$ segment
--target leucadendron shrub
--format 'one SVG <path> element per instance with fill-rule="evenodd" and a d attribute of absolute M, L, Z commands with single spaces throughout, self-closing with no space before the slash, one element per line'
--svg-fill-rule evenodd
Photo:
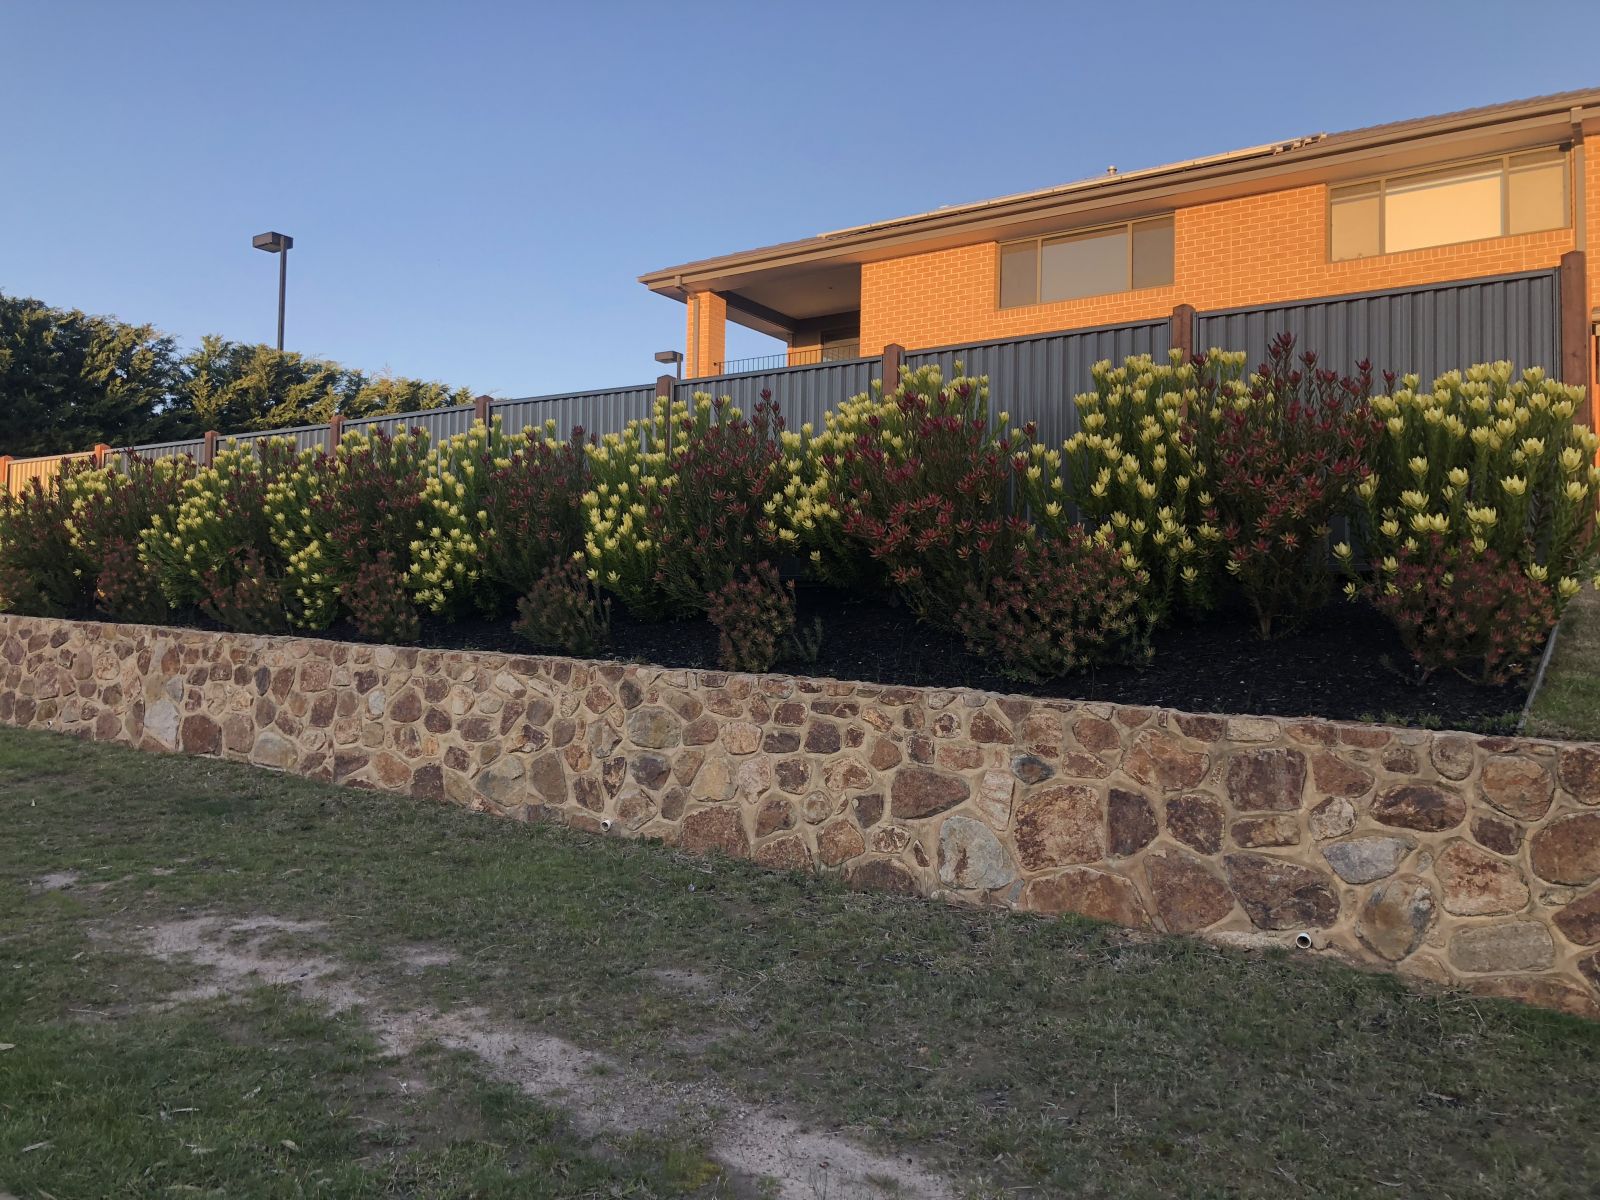
<path fill-rule="evenodd" d="M 554 567 L 563 568 L 583 547 L 585 509 L 582 501 L 589 483 L 585 430 L 577 426 L 565 438 L 557 437 L 557 423 L 552 419 L 539 428 L 524 430 L 524 437 L 499 461 L 486 452 L 479 466 L 490 473 L 481 504 L 488 517 L 482 538 L 485 580 L 500 591 L 500 604 L 527 597 Z"/>
<path fill-rule="evenodd" d="M 489 497 L 496 471 L 509 466 L 512 454 L 527 442 L 521 435 L 506 435 L 497 415 L 488 425 L 476 421 L 469 430 L 441 442 L 428 465 L 416 533 L 408 548 L 411 564 L 406 581 L 420 605 L 431 612 L 459 617 L 473 611 L 494 612 L 501 606 L 500 590 L 485 571 L 485 537 L 490 524 Z"/>
<path fill-rule="evenodd" d="M 1506 676 L 1539 643 L 1600 561 L 1600 532 L 1595 519 L 1600 470 L 1594 465 L 1600 437 L 1574 420 L 1585 399 L 1582 388 L 1560 384 L 1535 367 L 1516 375 L 1510 363 L 1498 362 L 1443 374 L 1428 391 L 1415 376 L 1404 377 L 1390 394 L 1373 397 L 1372 408 L 1381 420 L 1375 473 L 1361 488 L 1357 544 L 1368 562 L 1361 568 L 1355 545 L 1341 544 L 1335 552 L 1353 576 L 1347 594 L 1367 597 L 1394 619 L 1424 670 L 1482 657 L 1490 676 Z M 1523 610 L 1539 613 L 1537 637 L 1519 636 L 1509 651 L 1484 658 L 1488 623 L 1521 616 L 1492 608 L 1471 619 L 1446 618 L 1461 607 L 1455 593 L 1463 579 L 1483 579 L 1485 562 L 1490 574 L 1518 573 L 1550 602 Z M 1521 585 L 1501 591 L 1511 598 Z"/>
<path fill-rule="evenodd" d="M 1014 476 L 1025 468 L 1022 434 L 1008 429 L 1009 418 L 1003 412 L 991 426 L 987 379 L 959 376 L 946 384 L 937 365 L 905 371 L 892 394 L 878 387 L 847 402 L 803 448 L 816 460 L 813 469 L 797 473 L 808 481 L 783 511 L 784 524 L 809 546 L 812 565 L 821 578 L 846 586 L 886 586 L 923 620 L 958 632 L 973 590 L 982 594 L 991 578 L 1010 569 L 1017 546 L 1029 534 Z"/>
<path fill-rule="evenodd" d="M 1255 615 L 1261 638 L 1291 632 L 1327 603 L 1333 576 L 1330 536 L 1335 519 L 1348 512 L 1358 490 L 1371 480 L 1378 423 L 1369 403 L 1373 381 L 1369 363 L 1358 362 L 1354 376 L 1320 367 L 1314 351 L 1294 355 L 1294 337 L 1284 334 L 1272 341 L 1267 361 L 1242 390 L 1230 387 L 1213 398 L 1212 418 L 1197 423 L 1216 499 L 1205 515 L 1219 526 L 1226 570 Z"/>
<path fill-rule="evenodd" d="M 293 623 L 304 628 L 324 628 L 341 615 L 348 616 L 364 636 L 389 641 L 415 640 L 418 624 L 406 583 L 412 569 L 412 551 L 427 503 L 424 490 L 432 455 L 425 430 L 395 434 L 354 432 L 343 437 L 333 453 L 303 453 L 294 468 L 268 485 L 267 501 L 275 545 L 286 561 L 285 580 Z M 359 598 L 352 589 L 360 582 Z"/>
<path fill-rule="evenodd" d="M 608 435 L 589 447 L 590 490 L 584 495 L 584 553 L 591 579 L 618 597 L 633 614 L 651 619 L 705 612 L 711 595 L 733 580 L 739 571 L 796 538 L 774 519 L 774 501 L 790 478 L 791 458 L 785 453 L 781 414 L 764 398 L 747 418 L 726 399 L 697 393 L 692 403 L 659 399 L 650 419 L 631 421 L 621 434 Z"/>
<path fill-rule="evenodd" d="M 217 452 L 213 463 L 183 482 L 176 510 L 158 513 L 141 536 L 141 556 L 154 570 L 162 594 L 172 607 L 196 607 L 217 622 L 241 632 L 283 632 L 290 627 L 289 595 L 285 586 L 288 553 L 281 547 L 268 497 L 273 484 L 293 472 L 302 459 L 292 439 L 262 438 L 242 447 L 230 442 Z"/>
<path fill-rule="evenodd" d="M 147 460 L 128 453 L 119 469 L 109 467 L 76 476 L 67 487 L 71 505 L 69 531 L 74 548 L 88 565 L 94 580 L 94 607 L 118 620 L 157 623 L 167 619 L 170 611 L 153 566 L 140 555 L 140 541 L 158 515 L 170 517 L 177 509 L 185 482 L 196 474 L 195 462 L 186 455 Z"/>
<path fill-rule="evenodd" d="M 94 562 L 75 546 L 72 535 L 73 497 L 79 487 L 93 487 L 86 477 L 100 474 L 76 461 L 63 462 L 60 475 L 50 480 L 31 479 L 20 493 L 0 492 L 0 610 L 35 616 L 61 617 L 82 613 L 92 605 L 96 572 Z"/>
<path fill-rule="evenodd" d="M 1176 349 L 1163 364 L 1147 355 L 1132 356 L 1118 366 L 1103 360 L 1092 367 L 1094 390 L 1074 398 L 1081 427 L 1060 448 L 1060 470 L 1055 467 L 1055 451 L 1034 442 L 1028 450 L 1033 459 L 1025 479 L 1031 512 L 1051 523 L 1074 519 L 1065 509 L 1069 502 L 1091 530 L 1109 529 L 1118 547 L 1150 576 L 1145 600 L 1157 616 L 1166 617 L 1179 602 L 1200 610 L 1214 603 L 1222 545 L 1211 464 L 1215 425 L 1224 412 L 1249 399 L 1243 376 L 1245 356 L 1216 350 L 1188 362 Z"/>

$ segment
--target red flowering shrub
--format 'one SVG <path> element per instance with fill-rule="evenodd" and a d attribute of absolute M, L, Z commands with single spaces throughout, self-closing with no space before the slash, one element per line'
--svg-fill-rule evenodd
<path fill-rule="evenodd" d="M 518 605 L 520 618 L 513 628 L 519 635 L 536 646 L 558 648 L 575 655 L 592 655 L 604 647 L 610 639 L 610 601 L 602 598 L 580 563 L 570 556 L 547 566 Z"/>
<path fill-rule="evenodd" d="M 1033 683 L 1065 675 L 1084 667 L 1148 654 L 1149 621 L 1141 582 L 1109 535 L 1093 536 L 1073 527 L 1061 537 L 1026 542 L 1015 549 L 1011 569 L 993 577 L 982 591 L 973 584 L 961 617 L 967 645 L 974 653 L 997 655 L 1004 675 Z"/>
<path fill-rule="evenodd" d="M 778 660 L 786 642 L 793 646 L 796 624 L 793 584 L 782 581 L 776 567 L 764 561 L 743 568 L 739 575 L 710 595 L 708 616 L 719 632 L 719 663 L 726 670 L 756 672 L 766 671 Z"/>
<path fill-rule="evenodd" d="M 1285 334 L 1273 340 L 1268 363 L 1252 378 L 1247 399 L 1223 406 L 1217 416 L 1211 453 L 1215 505 L 1204 516 L 1221 529 L 1227 569 L 1255 612 L 1264 639 L 1295 625 L 1326 601 L 1331 577 L 1329 531 L 1334 517 L 1348 510 L 1357 488 L 1367 477 L 1379 426 L 1368 402 L 1373 381 L 1368 363 L 1359 363 L 1356 378 L 1317 368 L 1316 354 L 1307 351 L 1294 366 L 1292 336 Z"/>
<path fill-rule="evenodd" d="M 1423 681 L 1440 668 L 1451 668 L 1487 683 L 1503 683 L 1524 672 L 1558 621 L 1557 603 L 1547 584 L 1531 578 L 1521 564 L 1488 547 L 1476 548 L 1470 540 L 1453 541 L 1435 532 L 1418 539 L 1415 549 L 1401 548 L 1385 581 L 1373 584 L 1368 593 L 1375 607 L 1392 622 L 1417 665 Z"/>
<path fill-rule="evenodd" d="M 121 473 L 105 470 L 80 477 L 74 487 L 72 533 L 74 545 L 94 567 L 94 598 L 97 608 L 113 618 L 153 623 L 165 620 L 170 612 L 153 565 L 140 554 L 140 539 L 158 515 L 169 519 L 178 507 L 185 482 L 195 474 L 195 463 L 186 456 L 147 460 L 129 454 Z"/>
<path fill-rule="evenodd" d="M 1013 472 L 1026 469 L 1026 459 L 1013 459 L 1013 438 L 993 435 L 989 427 L 987 386 L 982 380 L 959 378 L 945 387 L 936 368 L 908 373 L 892 396 L 878 400 L 864 396 L 847 404 L 820 448 L 827 490 L 820 506 L 835 521 L 819 525 L 813 562 L 838 579 L 860 574 L 855 564 L 865 558 L 876 564 L 881 577 L 920 617 L 944 628 L 957 628 L 973 587 L 981 592 L 993 575 L 1008 568 L 1028 523 L 1014 512 Z"/>
<path fill-rule="evenodd" d="M 343 590 L 343 601 L 360 633 L 370 639 L 392 643 L 414 643 L 420 635 L 420 621 L 415 607 L 410 601 L 404 577 L 391 550 L 379 550 L 374 559 L 357 567 L 352 580 Z"/>
<path fill-rule="evenodd" d="M 530 431 L 528 443 L 498 463 L 486 452 L 479 466 L 490 473 L 482 500 L 487 519 L 482 540 L 485 576 L 508 596 L 526 597 L 553 566 L 562 567 L 583 544 L 583 496 L 589 485 L 584 429 L 575 427 L 565 442 Z"/>
<path fill-rule="evenodd" d="M 608 435 L 589 451 L 592 490 L 585 496 L 584 552 L 593 579 L 638 615 L 656 617 L 704 612 L 707 596 L 733 578 L 741 566 L 757 561 L 784 538 L 772 515 L 788 473 L 781 415 L 765 397 L 747 419 L 724 400 L 698 394 L 693 405 L 659 399 L 652 419 L 633 421 L 621 435 Z"/>
<path fill-rule="evenodd" d="M 267 557 L 252 547 L 244 549 L 231 569 L 208 567 L 201 576 L 198 606 L 204 614 L 228 629 L 250 633 L 285 633 L 290 628 L 285 609 L 283 580 L 276 567 Z"/>

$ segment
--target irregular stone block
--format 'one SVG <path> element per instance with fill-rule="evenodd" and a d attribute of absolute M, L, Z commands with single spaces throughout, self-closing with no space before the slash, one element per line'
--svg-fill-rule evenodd
<path fill-rule="evenodd" d="M 954 814 L 943 822 L 940 829 L 938 860 L 940 880 L 947 886 L 963 889 L 991 890 L 1007 886 L 1016 878 L 1016 870 L 1008 853 L 988 826 L 970 817 Z"/>
<path fill-rule="evenodd" d="M 1254 924 L 1263 929 L 1327 928 L 1337 920 L 1340 906 L 1338 893 L 1327 877 L 1314 869 L 1284 860 L 1249 854 L 1231 854 L 1224 857 L 1224 864 L 1233 893 Z"/>

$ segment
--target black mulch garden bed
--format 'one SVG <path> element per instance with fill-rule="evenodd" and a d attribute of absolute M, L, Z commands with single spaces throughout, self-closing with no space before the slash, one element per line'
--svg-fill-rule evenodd
<path fill-rule="evenodd" d="M 830 589 L 801 587 L 798 605 L 802 627 L 823 620 L 823 644 L 816 662 L 780 662 L 775 671 L 899 685 L 960 686 L 1004 692 L 1166 707 L 1195 712 L 1321 717 L 1497 732 L 1511 729 L 1526 699 L 1526 684 L 1485 687 L 1443 670 L 1422 686 L 1411 682 L 1408 657 L 1389 624 L 1370 609 L 1341 601 L 1325 608 L 1296 633 L 1268 642 L 1261 641 L 1247 612 L 1216 613 L 1202 622 L 1165 629 L 1155 639 L 1155 659 L 1147 666 L 1102 668 L 1034 687 L 1002 676 L 991 661 L 968 652 L 959 639 L 916 621 L 907 611 L 881 600 L 850 597 Z M 675 667 L 713 669 L 717 666 L 717 632 L 707 621 L 643 622 L 613 605 L 611 658 Z M 423 621 L 422 645 L 451 649 L 492 650 L 523 654 L 538 652 L 514 634 L 510 620 L 447 621 L 429 617 Z M 318 636 L 356 641 L 363 639 L 343 623 Z"/>

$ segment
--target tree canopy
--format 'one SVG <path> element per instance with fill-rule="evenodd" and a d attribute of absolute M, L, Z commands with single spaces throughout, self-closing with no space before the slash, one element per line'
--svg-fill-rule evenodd
<path fill-rule="evenodd" d="M 337 413 L 349 417 L 419 410 L 471 402 L 470 390 L 380 373 L 372 377 L 334 362 L 207 335 L 199 346 L 183 354 L 172 337 L 149 325 L 135 325 L 0 292 L 0 453 L 19 457 L 83 451 L 100 442 L 122 446 L 194 437 L 209 429 L 226 434 L 325 422 Z"/>

